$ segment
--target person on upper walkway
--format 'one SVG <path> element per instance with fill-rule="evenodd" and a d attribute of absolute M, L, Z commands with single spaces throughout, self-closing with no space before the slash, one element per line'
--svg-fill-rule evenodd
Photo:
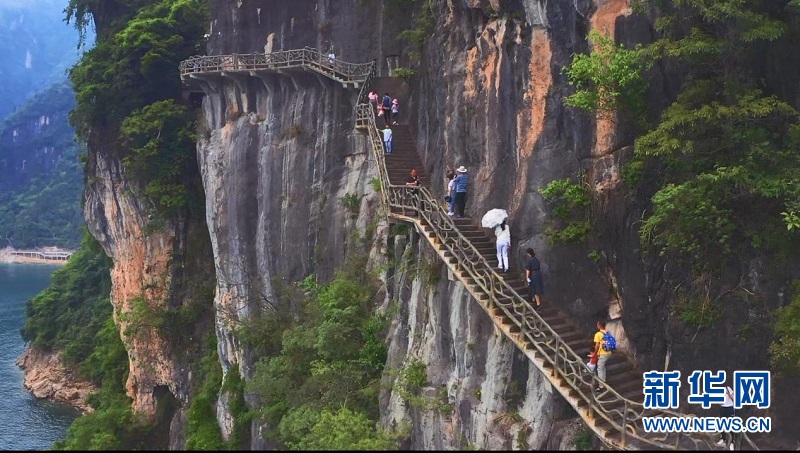
<path fill-rule="evenodd" d="M 498 269 L 502 269 L 505 273 L 509 273 L 509 268 L 508 251 L 510 247 L 510 229 L 505 219 L 501 224 L 495 227 L 497 257 L 498 259 Z"/>
<path fill-rule="evenodd" d="M 410 173 L 410 175 L 406 182 L 405 186 L 411 186 L 418 187 L 420 186 L 420 182 L 416 169 L 412 169 Z"/>
<path fill-rule="evenodd" d="M 464 166 L 461 166 L 456 170 L 457 174 L 455 181 L 455 211 L 454 216 L 457 218 L 463 217 L 465 212 L 465 207 L 467 196 L 468 179 L 467 170 Z"/>
<path fill-rule="evenodd" d="M 529 286 L 529 290 L 531 298 L 531 303 L 536 303 L 536 310 L 541 306 L 541 296 L 543 293 L 543 277 L 541 271 L 541 264 L 534 251 L 531 247 L 526 250 L 528 261 L 526 268 L 526 279 Z"/>
<path fill-rule="evenodd" d="M 385 124 L 387 125 L 391 124 L 391 116 L 392 100 L 391 96 L 386 92 L 382 100 L 382 105 L 384 113 Z"/>
<path fill-rule="evenodd" d="M 384 130 L 383 131 L 383 138 L 385 146 L 386 152 L 386 154 L 391 154 L 392 150 L 392 130 L 391 130 L 389 125 L 387 123 Z"/>

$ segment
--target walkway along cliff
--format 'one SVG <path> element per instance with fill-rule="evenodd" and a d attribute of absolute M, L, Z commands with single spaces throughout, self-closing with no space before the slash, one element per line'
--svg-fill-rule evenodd
<path fill-rule="evenodd" d="M 191 58 L 180 65 L 183 81 L 199 83 L 206 94 L 216 93 L 220 78 L 230 78 L 241 90 L 243 78 L 252 77 L 262 80 L 269 73 L 293 70 L 310 70 L 341 83 L 343 87 L 360 88 L 356 110 L 356 129 L 367 135 L 380 178 L 383 205 L 390 219 L 411 224 L 427 241 L 494 323 L 497 332 L 501 332 L 516 345 L 608 446 L 621 449 L 719 449 L 711 435 L 686 433 L 646 433 L 642 425 L 642 416 L 684 416 L 676 411 L 643 409 L 641 373 L 622 353 L 615 353 L 609 365 L 610 378 L 606 390 L 596 391 L 599 380 L 584 366 L 585 359 L 574 351 L 585 344 L 590 332 L 581 332 L 566 314 L 549 306 L 537 312 L 523 296 L 525 286 L 519 278 L 498 274 L 486 258 L 492 257 L 492 249 L 480 245 L 491 243 L 491 239 L 467 218 L 453 219 L 426 187 L 408 187 L 389 175 L 387 160 L 402 155 L 402 150 L 386 157 L 381 135 L 375 121 L 375 114 L 366 97 L 375 73 L 375 64 L 353 64 L 331 59 L 315 49 L 306 48 L 272 53 Z M 414 162 L 415 149 L 405 148 L 405 163 Z M 750 448 L 757 449 L 747 436 L 741 436 Z"/>

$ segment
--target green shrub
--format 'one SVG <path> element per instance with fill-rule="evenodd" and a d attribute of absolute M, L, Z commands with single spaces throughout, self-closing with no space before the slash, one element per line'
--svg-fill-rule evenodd
<path fill-rule="evenodd" d="M 361 199 L 362 197 L 356 194 L 346 193 L 342 199 L 342 204 L 349 213 L 354 218 L 358 217 L 360 211 L 361 205 Z"/>
<path fill-rule="evenodd" d="M 380 193 L 382 187 L 380 178 L 375 177 L 377 178 L 373 178 L 369 181 L 370 185 L 375 192 Z"/>
<path fill-rule="evenodd" d="M 388 448 L 389 444 L 382 444 L 387 438 L 375 428 L 379 416 L 378 399 L 380 379 L 387 355 L 385 343 L 386 318 L 371 313 L 371 301 L 376 288 L 374 280 L 364 271 L 365 265 L 362 258 L 352 257 L 329 284 L 321 285 L 312 279 L 307 279 L 300 285 L 306 295 L 293 299 L 291 304 L 279 305 L 275 313 L 265 314 L 261 321 L 270 326 L 276 325 L 274 319 L 284 319 L 277 331 L 250 327 L 273 338 L 265 342 L 270 345 L 257 365 L 253 378 L 246 386 L 260 401 L 254 409 L 257 416 L 278 429 L 273 434 L 273 440 L 287 448 L 338 448 L 343 446 L 378 445 Z M 335 429 L 328 425 L 332 417 L 343 425 Z M 360 444 L 351 435 L 357 426 L 358 437 L 368 443 Z M 292 308 L 300 306 L 300 315 L 291 316 Z M 319 430 L 323 428 L 335 436 L 322 435 Z"/>
<path fill-rule="evenodd" d="M 700 328 L 708 327 L 713 325 L 721 315 L 721 307 L 714 301 L 697 298 L 688 298 L 679 302 L 677 306 L 678 314 L 682 322 L 689 326 Z"/>
<path fill-rule="evenodd" d="M 221 388 L 223 374 L 216 348 L 216 335 L 212 332 L 208 336 L 204 346 L 206 353 L 193 367 L 196 393 L 192 399 L 187 412 L 186 439 L 186 450 L 222 450 L 226 448 L 216 416 L 215 410 L 218 393 Z"/>
<path fill-rule="evenodd" d="M 432 9 L 432 0 L 426 0 L 423 4 L 420 10 L 414 17 L 414 27 L 410 29 L 402 31 L 398 36 L 399 39 L 407 42 L 411 48 L 408 53 L 411 60 L 419 60 L 426 40 L 433 32 L 434 23 Z"/>
<path fill-rule="evenodd" d="M 800 371 L 800 281 L 794 281 L 794 296 L 789 304 L 777 310 L 776 315 L 777 318 L 774 329 L 774 336 L 775 338 L 769 348 L 770 359 L 773 368 L 779 371 L 788 373 Z"/>
<path fill-rule="evenodd" d="M 406 83 L 410 83 L 417 77 L 418 73 L 416 70 L 402 67 L 399 67 L 395 69 L 394 68 L 392 76 L 398 78 L 403 79 Z"/>
<path fill-rule="evenodd" d="M 397 223 L 399 224 L 393 224 L 391 230 L 391 235 L 395 235 L 406 236 L 409 234 L 410 230 L 407 224 L 401 223 Z"/>
<path fill-rule="evenodd" d="M 413 395 L 418 395 L 422 388 L 428 386 L 427 368 L 424 362 L 417 358 L 413 358 L 408 361 L 401 371 L 398 380 L 399 387 L 406 392 Z"/>
<path fill-rule="evenodd" d="M 591 54 L 574 54 L 572 63 L 563 69 L 570 84 L 578 90 L 564 100 L 567 105 L 593 112 L 597 111 L 607 114 L 625 108 L 637 115 L 643 111 L 646 82 L 642 75 L 644 67 L 640 54 L 640 49 L 628 50 L 622 45 L 616 46 L 613 40 L 593 30 L 588 36 L 592 46 Z"/>
<path fill-rule="evenodd" d="M 572 441 L 572 445 L 576 450 L 583 451 L 592 450 L 592 439 L 594 435 L 593 431 L 589 427 L 584 426 L 580 429 L 579 429 Z"/>
<path fill-rule="evenodd" d="M 591 193 L 587 186 L 573 182 L 568 178 L 553 181 L 540 191 L 548 204 L 552 208 L 556 221 L 549 226 L 548 232 L 551 242 L 556 243 L 583 242 L 591 229 L 591 224 L 588 219 L 591 202 Z M 555 225 L 562 224 L 561 228 Z"/>
<path fill-rule="evenodd" d="M 195 149 L 194 116 L 189 110 L 170 99 L 156 102 L 133 112 L 123 121 L 120 134 L 121 144 L 127 155 L 124 160 L 125 169 L 133 179 L 144 183 L 144 194 L 155 202 L 159 214 L 167 217 L 188 204 L 188 196 L 185 181 L 195 162 Z"/>

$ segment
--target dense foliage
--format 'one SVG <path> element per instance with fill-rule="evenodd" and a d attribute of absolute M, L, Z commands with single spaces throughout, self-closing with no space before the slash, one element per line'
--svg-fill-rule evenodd
<path fill-rule="evenodd" d="M 563 69 L 570 84 L 576 87 L 576 92 L 566 98 L 566 104 L 574 107 L 598 112 L 609 117 L 612 112 L 622 111 L 628 114 L 630 118 L 638 118 L 644 109 L 643 94 L 647 84 L 642 74 L 643 65 L 640 59 L 640 49 L 633 50 L 627 49 L 622 45 L 615 44 L 613 40 L 593 30 L 589 35 L 589 40 L 592 45 L 592 53 L 574 55 L 572 64 Z"/>
<path fill-rule="evenodd" d="M 318 285 L 308 278 L 302 285 L 306 295 L 301 300 L 284 298 L 275 311 L 255 321 L 256 326 L 246 326 L 245 330 L 256 328 L 262 323 L 276 328 L 256 347 L 268 353 L 259 363 L 249 386 L 260 399 L 261 405 L 256 409 L 260 417 L 274 427 L 274 440 L 288 449 L 395 449 L 395 443 L 389 436 L 376 428 L 379 412 L 377 396 L 387 353 L 383 338 L 385 320 L 380 316 L 371 314 L 371 303 L 376 287 L 370 276 L 363 273 L 363 266 L 351 266 L 351 270 L 341 271 L 328 285 Z M 297 302 L 303 309 L 299 317 L 284 316 Z M 275 316 L 285 322 L 274 323 Z"/>
<path fill-rule="evenodd" d="M 195 183 L 190 174 L 196 174 L 192 129 L 193 115 L 177 101 L 180 97 L 179 61 L 196 52 L 206 26 L 205 2 L 190 0 L 122 0 L 111 2 L 100 0 L 71 0 L 66 11 L 68 18 L 83 32 L 102 13 L 97 44 L 69 71 L 78 104 L 69 116 L 81 141 L 87 142 L 93 153 L 122 159 L 134 187 L 138 186 L 158 210 L 157 221 L 176 214 L 188 205 L 187 187 Z M 117 327 L 111 318 L 109 263 L 99 246 L 87 236 L 82 249 L 54 279 L 53 285 L 30 302 L 28 323 L 22 333 L 35 344 L 48 349 L 63 349 L 68 362 L 74 364 L 83 375 L 101 386 L 101 390 L 89 399 L 95 411 L 76 420 L 69 429 L 66 438 L 55 445 L 56 449 L 74 450 L 93 449 L 144 449 L 163 448 L 177 402 L 167 390 L 158 400 L 155 420 L 146 421 L 134 414 L 124 388 L 128 370 L 128 358 Z M 197 318 L 201 312 L 195 305 L 167 309 L 157 320 L 166 325 L 185 326 L 171 321 Z M 192 286 L 184 280 L 189 277 L 178 271 L 173 284 L 181 287 L 191 299 L 207 304 L 208 298 L 202 296 L 205 282 Z M 194 264 L 186 260 L 181 268 L 198 276 Z M 189 213 L 202 217 L 202 211 L 189 209 Z M 212 365 L 198 371 L 214 370 Z"/>
<path fill-rule="evenodd" d="M 100 33 L 95 47 L 87 52 L 69 73 L 75 89 L 77 104 L 69 119 L 82 140 L 103 146 L 104 152 L 117 152 L 124 160 L 130 181 L 139 183 L 145 196 L 152 200 L 156 208 L 153 214 L 155 225 L 174 215 L 188 203 L 187 197 L 192 191 L 186 189 L 196 166 L 193 131 L 193 114 L 178 102 L 182 88 L 178 70 L 179 62 L 200 51 L 206 24 L 205 2 L 200 0 L 126 0 L 117 2 L 122 17 L 106 25 L 106 31 Z M 98 0 L 72 0 L 67 10 L 68 16 L 81 30 L 88 26 L 88 16 L 98 9 Z"/>
<path fill-rule="evenodd" d="M 667 9 L 662 2 L 645 1 L 643 6 L 661 7 L 656 27 L 663 37 L 644 48 L 642 56 L 650 62 L 665 61 L 680 68 L 685 75 L 678 97 L 662 114 L 658 123 L 635 141 L 638 158 L 656 158 L 665 165 L 661 187 L 652 198 L 653 210 L 640 229 L 643 241 L 662 253 L 676 251 L 689 261 L 697 272 L 719 269 L 727 258 L 758 249 L 778 255 L 797 248 L 797 237 L 791 230 L 800 207 L 800 152 L 800 118 L 794 107 L 782 97 L 778 86 L 773 82 L 771 65 L 776 65 L 777 71 L 791 74 L 795 49 L 791 44 L 800 31 L 800 14 L 787 1 L 763 0 L 712 1 L 684 0 Z M 753 216 L 753 207 L 758 207 L 758 215 Z"/>
<path fill-rule="evenodd" d="M 590 189 L 581 182 L 575 183 L 568 178 L 552 181 L 540 192 L 552 209 L 556 222 L 547 226 L 547 234 L 552 243 L 582 242 L 591 229 L 591 224 L 589 218 L 591 199 Z"/>
<path fill-rule="evenodd" d="M 148 180 L 144 192 L 156 205 L 161 213 L 171 213 L 186 206 L 189 195 L 184 182 L 186 178 L 184 174 L 193 159 L 193 154 L 186 151 L 193 149 L 195 138 L 193 130 L 194 119 L 187 108 L 178 105 L 172 99 L 157 102 L 135 111 L 123 121 L 121 132 L 122 147 L 130 152 L 123 162 L 131 175 L 138 180 Z"/>
<path fill-rule="evenodd" d="M 148 427 L 138 422 L 130 409 L 130 399 L 126 396 L 124 387 L 128 372 L 128 357 L 121 340 L 119 330 L 112 318 L 112 306 L 109 299 L 111 262 L 97 242 L 85 233 L 80 251 L 74 254 L 68 264 L 53 274 L 50 286 L 27 303 L 27 321 L 22 330 L 23 337 L 33 345 L 44 350 L 61 350 L 66 364 L 75 367 L 82 378 L 90 380 L 102 389 L 88 398 L 95 411 L 76 420 L 69 429 L 66 438 L 55 445 L 56 449 L 76 450 L 91 449 L 116 449 L 146 446 Z"/>
<path fill-rule="evenodd" d="M 775 327 L 775 334 L 776 340 L 770 347 L 770 351 L 771 361 L 774 368 L 782 372 L 800 372 L 800 282 L 795 282 L 794 289 L 794 296 L 790 304 L 779 309 L 777 315 L 777 321 Z"/>
<path fill-rule="evenodd" d="M 800 115 L 795 107 L 799 89 L 793 81 L 800 75 L 800 63 L 795 44 L 800 36 L 800 0 L 636 0 L 633 4 L 634 11 L 657 17 L 655 28 L 660 38 L 633 51 L 607 44 L 591 55 L 577 55 L 567 73 L 573 83 L 576 75 L 595 84 L 579 86 L 581 91 L 567 101 L 572 105 L 592 110 L 603 108 L 604 86 L 623 86 L 614 82 L 629 79 L 630 69 L 659 68 L 679 82 L 677 93 L 668 106 L 649 122 L 630 119 L 642 129 L 635 141 L 635 158 L 623 172 L 625 180 L 650 193 L 651 208 L 644 218 L 639 231 L 644 251 L 676 258 L 685 263 L 694 286 L 676 301 L 680 319 L 687 325 L 705 327 L 713 324 L 720 315 L 719 293 L 732 293 L 723 289 L 709 296 L 710 280 L 724 278 L 725 272 L 747 263 L 752 255 L 767 256 L 772 270 L 790 266 L 800 246 Z M 770 348 L 773 367 L 783 370 L 800 370 L 800 340 L 797 287 L 791 304 L 776 311 L 775 341 Z M 596 70 L 603 63 L 617 60 L 628 62 L 623 65 L 608 64 L 606 73 Z"/>
<path fill-rule="evenodd" d="M 109 297 L 111 283 L 109 273 L 111 262 L 97 242 L 86 233 L 83 239 L 81 249 L 76 252 L 64 267 L 53 273 L 50 286 L 29 301 L 26 308 L 27 319 L 22 331 L 23 338 L 34 346 L 47 351 L 56 350 L 64 350 L 66 362 L 77 365 L 83 365 L 100 345 L 96 344 L 96 337 L 104 328 L 111 318 L 112 308 Z M 90 373 L 86 369 L 85 377 L 90 377 Z M 121 343 L 117 334 L 117 343 Z M 99 385 L 103 381 L 95 380 Z"/>
<path fill-rule="evenodd" d="M 76 104 L 69 84 L 64 81 L 54 85 L 29 100 L 0 125 L 0 160 L 4 168 L 4 175 L 0 182 L 0 248 L 10 244 L 17 248 L 33 248 L 43 246 L 78 247 L 81 238 L 80 227 L 84 224 L 81 211 L 80 200 L 83 184 L 78 156 L 79 148 L 74 141 L 74 133 L 67 121 L 68 112 Z"/>

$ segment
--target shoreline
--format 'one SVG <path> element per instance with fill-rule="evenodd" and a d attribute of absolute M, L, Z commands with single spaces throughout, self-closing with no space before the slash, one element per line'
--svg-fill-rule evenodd
<path fill-rule="evenodd" d="M 70 261 L 52 260 L 12 255 L 11 252 L 15 250 L 8 247 L 0 249 L 0 263 L 7 264 L 43 264 L 63 266 L 67 264 Z M 55 247 L 46 247 L 45 249 L 57 252 L 70 252 L 67 250 Z"/>
<path fill-rule="evenodd" d="M 23 372 L 23 385 L 34 397 L 57 402 L 71 406 L 79 410 L 83 413 L 89 413 L 93 410 L 86 402 L 88 395 L 99 390 L 94 384 L 78 377 L 76 372 L 63 364 L 61 357 L 61 352 L 46 352 L 27 344 L 23 353 L 16 359 L 15 363 Z"/>

